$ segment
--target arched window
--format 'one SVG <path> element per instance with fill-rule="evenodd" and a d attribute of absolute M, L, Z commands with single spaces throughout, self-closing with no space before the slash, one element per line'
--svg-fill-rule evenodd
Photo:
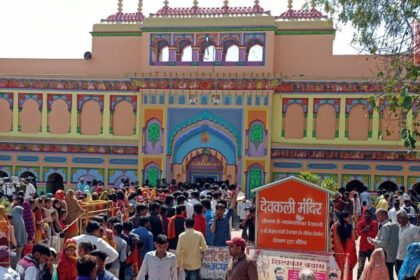
<path fill-rule="evenodd" d="M 316 118 L 316 138 L 319 139 L 334 139 L 336 134 L 336 111 L 334 107 L 332 105 L 328 104 L 324 104 L 319 107 Z"/>
<path fill-rule="evenodd" d="M 51 135 L 52 134 L 65 134 L 69 133 L 70 128 L 71 124 L 71 114 L 68 107 L 67 103 L 63 100 L 62 99 L 58 99 L 52 104 L 50 113 L 48 115 L 48 123 Z"/>
<path fill-rule="evenodd" d="M 348 135 L 349 140 L 368 140 L 369 126 L 369 114 L 368 110 L 365 105 L 361 104 L 357 104 L 352 107 L 348 119 Z"/>
<path fill-rule="evenodd" d="M 257 44 L 252 46 L 251 46 L 248 51 L 248 61 L 251 62 L 262 62 L 263 60 L 263 55 L 264 49 L 261 45 Z"/>
<path fill-rule="evenodd" d="M 0 132 L 8 132 L 12 130 L 12 125 L 13 113 L 11 109 L 10 110 L 10 105 L 8 101 L 6 99 L 2 98 L 0 98 L 0 120 L 1 118 L 0 127 Z"/>
<path fill-rule="evenodd" d="M 210 45 L 205 48 L 203 54 L 203 62 L 214 62 L 216 59 L 216 49 L 214 45 Z"/>
<path fill-rule="evenodd" d="M 192 60 L 192 46 L 190 45 L 185 46 L 182 50 L 182 54 L 181 59 L 182 62 L 191 62 Z"/>
<path fill-rule="evenodd" d="M 389 107 L 391 106 L 386 106 L 382 113 L 381 124 L 382 141 L 397 141 L 401 139 L 401 130 L 403 118 L 402 110 L 399 108 L 395 110 L 395 112 Z"/>
<path fill-rule="evenodd" d="M 80 131 L 82 135 L 98 135 L 101 133 L 102 121 L 102 115 L 101 108 L 98 102 L 94 100 L 89 100 L 84 103 L 82 109 L 80 116 L 80 127 L 81 127 Z"/>
<path fill-rule="evenodd" d="M 165 47 L 160 48 L 159 52 L 158 61 L 161 62 L 168 62 L 169 60 L 169 47 L 167 46 L 163 46 Z"/>
<path fill-rule="evenodd" d="M 120 101 L 115 107 L 112 117 L 113 131 L 113 135 L 118 136 L 132 136 L 135 130 L 136 118 L 135 114 L 133 110 L 133 106 L 130 102 L 126 101 Z"/>
<path fill-rule="evenodd" d="M 231 46 L 227 47 L 225 55 L 225 61 L 228 62 L 238 62 L 239 60 L 239 47 L 236 45 L 229 45 Z"/>
<path fill-rule="evenodd" d="M 30 100 L 25 101 L 24 105 L 19 117 L 19 121 L 21 128 L 22 133 L 37 133 L 41 131 L 42 120 L 41 119 L 41 112 L 40 112 L 38 103 L 34 100 L 32 99 L 28 99 Z"/>
<path fill-rule="evenodd" d="M 305 123 L 305 116 L 303 107 L 299 104 L 293 104 L 288 106 L 287 111 L 285 115 L 285 124 L 284 130 L 286 139 L 301 139 L 304 137 Z"/>

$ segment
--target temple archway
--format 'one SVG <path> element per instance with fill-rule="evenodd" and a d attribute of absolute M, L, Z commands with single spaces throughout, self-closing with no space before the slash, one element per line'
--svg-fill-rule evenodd
<path fill-rule="evenodd" d="M 398 189 L 398 188 L 397 184 L 393 182 L 388 180 L 388 181 L 383 182 L 380 184 L 378 189 L 381 190 L 391 191 L 393 192 Z"/>
<path fill-rule="evenodd" d="M 46 192 L 49 193 L 55 194 L 56 191 L 60 190 L 64 190 L 64 180 L 62 176 L 60 174 L 56 173 L 53 173 L 48 176 L 48 177 L 46 185 Z"/>
<path fill-rule="evenodd" d="M 185 169 L 187 181 L 192 183 L 213 182 L 221 181 L 228 176 L 226 176 L 225 171 L 228 164 L 226 160 L 223 155 L 214 149 L 209 149 L 205 148 L 203 149 L 198 149 L 191 152 L 186 156 L 183 162 L 183 169 Z"/>
<path fill-rule="evenodd" d="M 363 192 L 364 185 L 361 181 L 357 180 L 353 180 L 346 184 L 346 191 L 351 191 L 355 190 L 360 193 Z"/>

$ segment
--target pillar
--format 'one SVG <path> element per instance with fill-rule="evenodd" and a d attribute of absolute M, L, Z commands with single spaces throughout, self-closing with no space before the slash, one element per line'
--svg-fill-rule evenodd
<path fill-rule="evenodd" d="M 346 98 L 344 97 L 340 99 L 339 116 L 339 139 L 341 140 L 345 140 L 345 133 L 347 128 L 346 125 L 346 109 L 345 111 L 346 105 Z"/>
<path fill-rule="evenodd" d="M 223 48 L 221 47 L 216 47 L 216 54 L 215 61 L 218 62 L 222 62 L 223 60 Z"/>
<path fill-rule="evenodd" d="M 307 122 L 307 127 L 306 131 L 307 131 L 306 139 L 312 139 L 315 131 L 314 130 L 314 99 L 312 98 L 308 98 L 308 103 Z"/>
<path fill-rule="evenodd" d="M 71 117 L 71 133 L 72 135 L 76 135 L 78 132 L 78 109 L 77 94 L 73 94 L 72 97 Z"/>
<path fill-rule="evenodd" d="M 193 47 L 192 50 L 192 62 L 199 62 L 200 60 L 199 53 L 200 55 L 200 48 L 198 47 Z"/>
<path fill-rule="evenodd" d="M 41 118 L 42 119 L 41 126 L 41 132 L 43 133 L 47 133 L 48 131 L 48 114 L 47 97 L 47 93 L 43 93 L 42 95 Z"/>
<path fill-rule="evenodd" d="M 103 119 L 103 126 L 102 124 L 103 129 L 102 134 L 105 136 L 109 136 L 110 134 L 110 120 L 111 116 L 110 109 L 110 95 L 106 94 L 104 96 L 104 100 Z"/>
<path fill-rule="evenodd" d="M 239 50 L 239 61 L 242 62 L 246 62 L 247 60 L 247 48 L 245 47 L 240 47 Z"/>
<path fill-rule="evenodd" d="M 15 92 L 13 94 L 13 110 L 12 125 L 12 129 L 13 133 L 18 133 L 19 131 L 19 97 L 19 93 Z"/>
<path fill-rule="evenodd" d="M 169 47 L 169 62 L 176 62 L 176 47 Z"/>

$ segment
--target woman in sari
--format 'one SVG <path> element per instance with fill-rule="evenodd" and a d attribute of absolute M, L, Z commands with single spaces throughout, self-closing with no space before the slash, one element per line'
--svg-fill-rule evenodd
<path fill-rule="evenodd" d="M 416 242 L 409 245 L 407 251 L 407 255 L 404 260 L 403 264 L 399 272 L 398 276 L 398 280 L 415 279 L 420 279 L 420 242 Z"/>
<path fill-rule="evenodd" d="M 355 244 L 355 240 L 353 234 L 353 229 L 352 224 L 351 217 L 349 213 L 345 211 L 339 214 L 339 220 L 333 224 L 332 229 L 332 235 L 333 247 L 336 261 L 341 271 L 341 279 L 344 279 L 344 274 L 347 273 L 347 280 L 351 280 L 353 273 L 353 269 L 357 263 L 357 258 Z"/>
<path fill-rule="evenodd" d="M 364 269 L 362 274 L 360 280 L 367 280 L 374 279 L 389 280 L 388 270 L 387 269 L 385 261 L 385 256 L 384 252 L 382 248 L 377 248 L 379 249 L 375 249 L 371 256 L 370 260 L 367 265 Z"/>
<path fill-rule="evenodd" d="M 33 217 L 32 206 L 31 202 L 29 201 L 25 201 L 23 204 L 24 211 L 23 212 L 23 217 L 25 224 L 25 229 L 27 233 L 28 240 L 33 240 L 35 233 L 35 225 Z"/>
<path fill-rule="evenodd" d="M 83 212 L 83 210 L 76 199 L 75 198 L 75 194 L 73 190 L 69 189 L 66 194 L 66 196 L 65 201 L 67 205 L 67 216 L 65 221 L 66 225 L 70 225 L 66 233 L 66 239 L 71 238 L 77 235 L 79 230 L 78 227 L 78 222 L 76 221 Z"/>

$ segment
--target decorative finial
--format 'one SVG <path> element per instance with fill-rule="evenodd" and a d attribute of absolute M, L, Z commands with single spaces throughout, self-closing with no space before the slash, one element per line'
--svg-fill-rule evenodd
<path fill-rule="evenodd" d="M 143 0 L 139 0 L 138 5 L 138 13 L 141 14 L 142 13 L 143 5 Z"/>
<path fill-rule="evenodd" d="M 229 0 L 224 0 L 224 7 L 228 7 L 229 5 Z"/>
<path fill-rule="evenodd" d="M 123 0 L 118 0 L 118 13 L 122 13 L 123 7 Z"/>
<path fill-rule="evenodd" d="M 198 0 L 194 0 L 193 2 L 193 6 L 194 8 L 198 8 L 198 4 L 199 4 Z"/>
<path fill-rule="evenodd" d="M 167 8 L 169 7 L 169 2 L 170 1 L 166 0 L 164 2 L 164 7 Z"/>
<path fill-rule="evenodd" d="M 288 9 L 291 10 L 293 9 L 293 0 L 288 0 Z"/>
<path fill-rule="evenodd" d="M 316 4 L 315 0 L 311 0 L 311 8 L 314 9 L 315 9 L 316 5 Z"/>
<path fill-rule="evenodd" d="M 254 2 L 254 6 L 259 6 L 260 2 L 259 0 L 255 0 Z"/>

